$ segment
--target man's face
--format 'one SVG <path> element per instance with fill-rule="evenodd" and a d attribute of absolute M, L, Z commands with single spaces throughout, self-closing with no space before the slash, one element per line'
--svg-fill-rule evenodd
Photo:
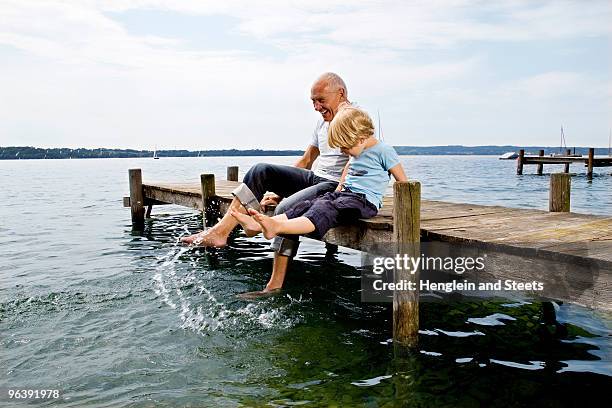
<path fill-rule="evenodd" d="M 329 87 L 326 81 L 319 81 L 312 86 L 311 93 L 311 101 L 312 99 L 314 109 L 322 115 L 324 121 L 329 122 L 333 119 L 338 110 L 338 106 L 345 100 L 344 95 L 344 89 L 338 89 L 334 90 Z"/>

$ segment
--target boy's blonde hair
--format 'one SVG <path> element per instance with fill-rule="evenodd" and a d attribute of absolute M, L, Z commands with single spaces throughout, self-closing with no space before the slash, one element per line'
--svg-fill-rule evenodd
<path fill-rule="evenodd" d="M 328 131 L 328 145 L 332 148 L 351 148 L 355 146 L 361 141 L 374 135 L 374 126 L 371 119 L 368 114 L 360 109 L 353 107 L 345 107 L 340 109 L 331 122 Z"/>

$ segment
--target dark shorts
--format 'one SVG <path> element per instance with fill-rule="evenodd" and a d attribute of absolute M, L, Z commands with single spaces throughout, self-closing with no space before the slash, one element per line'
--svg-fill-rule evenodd
<path fill-rule="evenodd" d="M 316 239 L 321 239 L 329 229 L 342 224 L 353 222 L 361 218 L 372 218 L 377 214 L 378 208 L 367 200 L 364 195 L 346 191 L 329 192 L 312 200 L 303 201 L 285 211 L 285 215 L 290 219 L 303 216 L 309 219 L 315 225 L 315 230 L 312 234 Z"/>

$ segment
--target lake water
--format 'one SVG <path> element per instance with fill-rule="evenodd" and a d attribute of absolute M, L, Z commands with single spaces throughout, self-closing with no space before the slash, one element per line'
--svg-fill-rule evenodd
<path fill-rule="evenodd" d="M 492 299 L 454 304 L 422 303 L 420 346 L 410 357 L 395 357 L 390 339 L 391 315 L 388 305 L 359 302 L 360 253 L 342 248 L 336 256 L 326 258 L 323 244 L 306 239 L 288 276 L 283 295 L 249 304 L 234 297 L 236 293 L 259 289 L 267 282 L 272 256 L 265 239 L 239 236 L 226 248 L 213 253 L 185 248 L 177 243 L 179 237 L 202 228 L 200 215 L 175 206 L 155 207 L 143 233 L 132 232 L 129 210 L 122 207 L 122 197 L 128 195 L 127 168 L 142 168 L 144 181 L 198 181 L 200 173 L 212 172 L 224 178 L 226 165 L 239 165 L 241 175 L 257 161 L 291 164 L 296 159 L 287 157 L 229 157 L 221 158 L 194 158 L 0 161 L 1 206 L 0 211 L 0 389 L 4 395 L 8 388 L 62 390 L 58 401 L 37 401 L 41 405 L 117 407 L 128 406 L 363 406 L 367 407 L 422 406 L 605 406 L 612 380 L 612 316 L 566 304 L 557 306 L 558 321 L 567 325 L 568 337 L 547 342 L 537 335 L 542 304 L 526 299 Z M 408 175 L 422 182 L 423 198 L 451 201 L 546 209 L 549 178 L 534 176 L 535 166 L 526 166 L 525 176 L 515 175 L 515 161 L 499 161 L 495 157 L 403 156 Z M 583 168 L 574 168 L 580 174 L 572 178 L 572 211 L 612 216 L 612 168 L 597 169 L 593 182 L 587 182 Z M 25 402 L 7 401 L 3 394 L 1 406 L 24 406 Z M 547 165 L 545 172 L 559 170 Z"/>

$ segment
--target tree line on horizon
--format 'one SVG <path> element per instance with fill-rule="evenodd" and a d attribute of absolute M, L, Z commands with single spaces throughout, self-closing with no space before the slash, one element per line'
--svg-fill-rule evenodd
<path fill-rule="evenodd" d="M 119 149 L 98 148 L 94 149 L 79 148 L 75 149 L 67 148 L 39 148 L 27 146 L 22 147 L 15 146 L 11 147 L 0 147 L 0 160 L 40 159 L 115 158 L 140 158 L 153 157 L 154 152 L 149 150 Z M 526 147 L 509 145 L 503 146 L 473 146 L 452 145 L 448 146 L 393 146 L 399 155 L 500 155 L 510 151 L 517 151 L 523 149 L 532 154 L 537 154 L 537 150 L 544 149 L 546 155 L 560 152 L 559 147 L 530 146 Z M 299 156 L 303 154 L 304 150 L 274 150 L 252 149 L 243 150 L 237 149 L 223 149 L 219 150 L 202 150 L 198 151 L 182 150 L 157 150 L 157 157 L 211 157 L 234 156 Z M 588 154 L 588 147 L 577 147 L 571 150 L 577 154 Z M 596 148 L 595 155 L 601 155 L 608 154 L 608 148 Z"/>

